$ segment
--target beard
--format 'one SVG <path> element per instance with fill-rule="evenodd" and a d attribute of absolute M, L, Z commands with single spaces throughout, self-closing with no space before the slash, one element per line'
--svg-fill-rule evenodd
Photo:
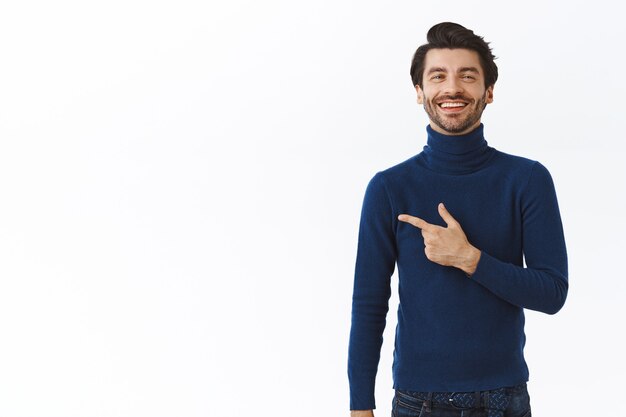
<path fill-rule="evenodd" d="M 458 134 L 465 131 L 479 121 L 486 106 L 486 101 L 487 92 L 477 101 L 461 95 L 439 97 L 438 100 L 463 100 L 469 103 L 460 114 L 442 114 L 440 107 L 429 99 L 424 99 L 424 108 L 430 120 L 436 125 L 445 131 L 451 134 Z"/>

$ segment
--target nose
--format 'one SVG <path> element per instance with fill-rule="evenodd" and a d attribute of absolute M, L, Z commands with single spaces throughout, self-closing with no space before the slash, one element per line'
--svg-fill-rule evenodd
<path fill-rule="evenodd" d="M 464 90 L 462 82 L 456 77 L 448 77 L 445 81 L 443 88 L 443 92 L 450 95 L 463 94 Z"/>

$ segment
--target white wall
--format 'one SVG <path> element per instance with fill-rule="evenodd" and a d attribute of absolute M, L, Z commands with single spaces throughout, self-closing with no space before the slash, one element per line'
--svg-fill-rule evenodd
<path fill-rule="evenodd" d="M 458 21 L 492 43 L 500 71 L 494 102 L 484 113 L 485 135 L 491 147 L 539 160 L 551 171 L 557 188 L 570 260 L 570 293 L 565 308 L 555 316 L 528 312 L 526 357 L 531 371 L 530 391 L 534 415 L 612 415 L 615 405 L 601 398 L 621 398 L 622 377 L 626 370 L 621 324 L 624 315 L 625 169 L 623 11 L 608 0 L 508 3 L 499 2 L 335 1 L 126 1 L 89 2 L 63 1 L 6 1 L 0 7 L 0 416 L 13 416 L 347 416 L 349 412 L 346 362 L 359 214 L 365 186 L 374 173 L 417 154 L 425 144 L 426 115 L 416 103 L 409 75 L 410 59 L 432 25 L 441 21 Z M 391 367 L 397 296 L 394 285 L 377 385 L 377 416 L 389 416 L 392 394 Z"/>

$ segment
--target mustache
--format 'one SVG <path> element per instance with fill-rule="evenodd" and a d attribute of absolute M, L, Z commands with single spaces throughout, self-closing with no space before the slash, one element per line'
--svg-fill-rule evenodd
<path fill-rule="evenodd" d="M 474 100 L 473 99 L 466 97 L 462 95 L 457 95 L 453 96 L 447 95 L 449 96 L 443 96 L 439 97 L 436 101 L 436 103 L 439 103 L 444 101 L 463 100 L 461 101 L 471 102 Z"/>

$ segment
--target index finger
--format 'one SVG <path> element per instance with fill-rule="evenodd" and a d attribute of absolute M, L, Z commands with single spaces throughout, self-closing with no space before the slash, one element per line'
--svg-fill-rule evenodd
<path fill-rule="evenodd" d="M 429 229 L 432 225 L 424 220 L 418 217 L 406 214 L 402 214 L 398 215 L 398 220 L 406 222 L 412 224 L 412 225 L 421 229 Z"/>

